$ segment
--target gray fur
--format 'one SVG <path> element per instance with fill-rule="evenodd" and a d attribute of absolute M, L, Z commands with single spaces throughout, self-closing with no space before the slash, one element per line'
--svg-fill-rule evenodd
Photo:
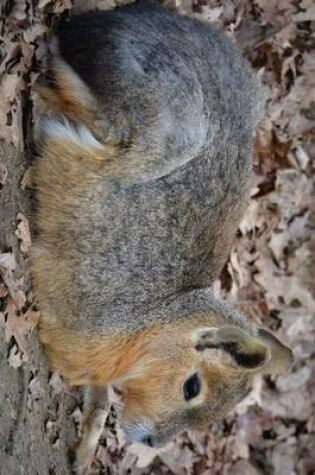
<path fill-rule="evenodd" d="M 158 321 L 167 322 L 195 312 L 211 310 L 215 305 L 208 288 L 218 276 L 229 254 L 235 233 L 247 202 L 251 164 L 253 130 L 261 114 L 263 101 L 258 82 L 245 61 L 225 34 L 208 25 L 172 13 L 153 5 L 138 4 L 107 13 L 89 14 L 73 18 L 69 25 L 58 34 L 60 55 L 86 83 L 100 104 L 104 114 L 101 124 L 106 138 L 117 143 L 125 155 L 125 164 L 135 171 L 132 181 L 99 178 L 87 191 L 85 208 L 73 211 L 73 219 L 69 221 L 68 235 L 72 238 L 73 246 L 67 250 L 66 258 L 73 269 L 72 293 L 78 301 L 75 318 L 70 325 L 80 329 L 82 324 L 98 331 L 101 327 L 105 333 L 114 330 L 134 330 Z M 244 318 L 220 306 L 224 316 L 246 326 Z M 54 296 L 58 315 L 64 314 L 64 307 L 58 308 L 58 296 Z"/>

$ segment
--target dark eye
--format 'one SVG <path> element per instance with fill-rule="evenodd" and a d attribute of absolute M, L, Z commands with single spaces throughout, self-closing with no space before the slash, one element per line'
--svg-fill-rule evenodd
<path fill-rule="evenodd" d="M 186 380 L 183 387 L 184 397 L 186 401 L 190 400 L 197 396 L 200 392 L 201 388 L 201 383 L 197 373 L 195 373 Z"/>

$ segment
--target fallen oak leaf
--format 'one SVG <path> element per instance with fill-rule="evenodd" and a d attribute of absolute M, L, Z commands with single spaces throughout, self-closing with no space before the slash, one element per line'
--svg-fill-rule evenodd
<path fill-rule="evenodd" d="M 18 315 L 16 306 L 12 300 L 8 298 L 8 302 L 5 311 L 6 318 L 5 329 L 5 339 L 7 343 L 14 337 L 20 351 L 24 353 L 26 352 L 26 346 L 25 335 L 30 332 L 36 327 L 38 320 L 38 316 L 39 312 L 36 312 L 30 309 L 23 315 Z"/>
<path fill-rule="evenodd" d="M 46 25 L 43 25 L 38 23 L 38 24 L 31 25 L 31 27 L 25 31 L 23 33 L 23 37 L 26 43 L 31 44 L 29 43 L 34 43 L 38 38 L 42 36 L 46 33 L 48 29 Z"/>
<path fill-rule="evenodd" d="M 37 6 L 39 10 L 41 10 L 45 8 L 45 6 L 52 2 L 52 0 L 39 0 L 38 4 Z"/>
<path fill-rule="evenodd" d="M 12 33 L 12 38 L 10 35 L 7 39 L 7 44 L 5 45 L 5 49 L 3 53 L 3 57 L 1 58 L 0 71 L 0 75 L 4 75 L 4 72 L 8 72 L 7 67 L 12 61 L 14 59 L 18 56 L 20 49 L 18 42 L 14 42 L 14 36 Z"/>
<path fill-rule="evenodd" d="M 181 447 L 175 444 L 169 444 L 168 450 L 161 450 L 158 455 L 164 464 L 170 469 L 172 473 L 180 473 L 178 470 L 179 467 L 184 467 L 187 469 L 187 473 L 193 473 L 193 465 L 196 459 L 196 454 L 194 450 L 190 450 L 187 446 Z"/>
<path fill-rule="evenodd" d="M 10 13 L 10 17 L 11 17 L 19 21 L 25 20 L 26 18 L 26 11 L 27 7 L 26 2 L 25 0 L 16 0 Z"/>
<path fill-rule="evenodd" d="M 246 48 L 250 48 L 253 49 L 269 39 L 271 37 L 277 34 L 281 29 L 281 25 L 261 25 L 257 26 L 256 24 L 252 23 L 251 19 L 246 20 L 248 21 L 244 21 L 240 29 L 237 31 L 235 36 L 237 45 L 243 50 Z"/>
<path fill-rule="evenodd" d="M 231 470 L 229 470 L 228 475 L 259 475 L 259 473 L 256 468 L 252 465 L 251 465 L 249 461 L 245 460 L 238 460 L 231 468 Z"/>
<path fill-rule="evenodd" d="M 294 22 L 302 22 L 315 21 L 315 4 L 305 11 L 301 12 L 298 13 L 293 15 L 292 18 Z"/>
<path fill-rule="evenodd" d="M 29 410 L 30 412 L 31 410 L 32 412 L 34 403 L 42 398 L 44 394 L 44 391 L 38 376 L 34 376 L 31 380 L 28 386 L 28 393 L 27 397 L 26 406 Z"/>
<path fill-rule="evenodd" d="M 13 272 L 16 267 L 16 261 L 14 255 L 11 253 L 2 253 L 0 256 L 0 273 L 3 281 L 6 287 L 11 298 L 18 308 L 19 309 L 23 308 L 26 301 L 26 297 L 24 292 L 18 288 L 18 284 L 14 281 Z"/>
<path fill-rule="evenodd" d="M 5 339 L 8 344 L 13 336 L 17 343 L 19 349 L 24 353 L 26 349 L 26 345 L 25 341 L 24 336 L 23 320 L 17 315 L 17 311 L 16 306 L 13 301 L 9 298 L 5 311 L 6 320 L 5 333 Z"/>
<path fill-rule="evenodd" d="M 106 11 L 110 10 L 116 7 L 118 3 L 114 0 L 74 0 L 73 3 L 73 12 L 75 12 L 75 14 L 80 13 L 84 13 L 84 12 L 97 10 Z"/>
<path fill-rule="evenodd" d="M 30 229 L 28 220 L 22 213 L 18 213 L 17 218 L 19 222 L 17 228 L 18 229 L 14 232 L 20 241 L 20 248 L 22 253 L 27 255 L 30 251 L 31 247 L 31 240 Z"/>
<path fill-rule="evenodd" d="M 40 314 L 40 312 L 35 310 L 31 308 L 29 308 L 24 315 L 24 318 L 27 323 L 28 327 L 28 331 L 32 332 L 36 327 L 38 323 Z"/>
<path fill-rule="evenodd" d="M 29 384 L 29 395 L 32 401 L 33 400 L 34 401 L 38 400 L 43 397 L 44 393 L 44 391 L 41 382 L 37 376 L 36 376 L 34 377 L 33 377 Z"/>
<path fill-rule="evenodd" d="M 26 74 L 31 66 L 33 59 L 35 48 L 33 44 L 29 44 L 25 41 L 21 39 L 20 44 L 22 57 L 20 62 L 19 67 L 20 74 Z"/>
<path fill-rule="evenodd" d="M 34 168 L 33 166 L 29 166 L 26 170 L 22 178 L 20 183 L 20 187 L 22 190 L 35 188 L 34 187 L 34 177 L 33 179 L 34 172 Z"/>
<path fill-rule="evenodd" d="M 144 468 L 148 467 L 159 454 L 159 450 L 148 446 L 146 446 L 140 443 L 135 443 L 133 444 L 127 448 L 127 451 L 133 455 L 137 456 L 137 461 L 136 466 L 139 468 Z"/>
<path fill-rule="evenodd" d="M 8 359 L 8 361 L 9 365 L 15 369 L 19 368 L 23 363 L 27 361 L 27 359 L 26 355 L 21 353 L 16 345 L 15 345 L 11 348 L 10 353 Z"/>
<path fill-rule="evenodd" d="M 60 376 L 59 373 L 55 372 L 54 372 L 51 377 L 49 382 L 49 386 L 52 387 L 56 395 L 59 395 L 65 392 L 66 386 L 64 382 Z"/>
<path fill-rule="evenodd" d="M 13 270 L 16 268 L 16 262 L 15 258 L 13 254 L 8 252 L 9 253 L 1 253 L 0 256 L 0 266 L 8 269 Z"/>
<path fill-rule="evenodd" d="M 57 2 L 54 2 L 53 5 L 53 12 L 56 14 L 60 14 L 67 10 L 69 10 L 72 8 L 72 4 L 71 0 L 57 0 Z"/>
<path fill-rule="evenodd" d="M 269 412 L 272 417 L 289 418 L 295 419 L 299 421 L 308 421 L 313 412 L 312 402 L 309 398 L 305 397 L 303 390 L 299 389 L 294 391 L 290 391 L 283 393 L 277 393 L 277 397 L 275 399 L 273 392 L 266 388 L 264 388 L 260 403 L 260 407 Z"/>

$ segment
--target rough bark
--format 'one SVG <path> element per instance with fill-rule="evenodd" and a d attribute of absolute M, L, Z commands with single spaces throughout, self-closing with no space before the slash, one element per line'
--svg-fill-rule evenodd
<path fill-rule="evenodd" d="M 68 460 L 68 449 L 74 443 L 75 433 L 74 420 L 70 415 L 77 404 L 76 393 L 65 393 L 57 395 L 49 385 L 50 375 L 48 366 L 42 349 L 35 332 L 26 336 L 26 353 L 27 361 L 17 368 L 10 366 L 8 357 L 14 344 L 14 337 L 6 343 L 4 327 L 6 317 L 4 313 L 0 323 L 2 327 L 0 333 L 0 372 L 1 376 L 0 393 L 0 473 L 4 475 L 61 475 L 69 473 Z M 13 251 L 17 259 L 17 267 L 14 272 L 15 279 L 25 276 L 21 289 L 30 297 L 30 282 L 25 270 L 27 264 L 19 250 L 18 238 L 15 234 L 16 226 L 16 217 L 18 213 L 28 214 L 29 207 L 27 193 L 18 187 L 24 170 L 25 164 L 24 156 L 14 147 L 0 142 L 0 163 L 6 167 L 8 173 L 6 182 L 0 193 L 0 251 Z M 19 318 L 23 318 L 23 309 Z"/>

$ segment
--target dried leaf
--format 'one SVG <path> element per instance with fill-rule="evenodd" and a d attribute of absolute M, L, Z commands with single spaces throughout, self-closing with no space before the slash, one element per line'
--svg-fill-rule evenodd
<path fill-rule="evenodd" d="M 18 213 L 17 217 L 18 221 L 18 224 L 17 229 L 15 233 L 18 238 L 19 238 L 20 242 L 20 248 L 22 253 L 28 255 L 31 249 L 31 238 L 29 224 L 28 220 L 22 213 Z"/>
<path fill-rule="evenodd" d="M 16 345 L 14 345 L 11 349 L 9 354 L 8 361 L 9 365 L 14 368 L 16 369 L 23 365 L 27 360 L 27 359 L 26 355 L 20 352 Z"/>
<path fill-rule="evenodd" d="M 144 445 L 139 443 L 135 443 L 128 447 L 128 452 L 133 455 L 137 456 L 137 467 L 140 468 L 145 468 L 149 466 L 157 456 L 159 452 L 158 450 Z"/>
<path fill-rule="evenodd" d="M 15 0 L 13 7 L 13 8 L 11 11 L 10 16 L 16 19 L 17 20 L 21 21 L 25 19 L 26 19 L 26 1 L 24 0 Z"/>
<path fill-rule="evenodd" d="M 53 2 L 51 1 L 53 0 L 39 0 L 38 5 L 39 10 L 41 10 L 45 8 L 45 6 Z"/>
<path fill-rule="evenodd" d="M 33 400 L 37 400 L 43 397 L 43 392 L 44 392 L 42 387 L 41 382 L 38 377 L 33 377 L 29 384 L 29 392 Z"/>
<path fill-rule="evenodd" d="M 13 278 L 13 273 L 16 267 L 16 261 L 14 255 L 10 253 L 2 253 L 0 256 L 0 273 L 4 283 L 7 288 L 11 298 L 18 309 L 22 309 L 26 301 L 25 293 L 19 288 L 19 283 L 15 281 L 14 276 Z"/>
<path fill-rule="evenodd" d="M 20 351 L 26 354 L 26 343 L 25 338 L 26 334 L 33 331 L 37 324 L 39 315 L 38 313 L 30 309 L 23 315 L 18 315 L 16 306 L 11 299 L 9 299 L 5 311 L 6 318 L 5 329 L 5 336 L 6 342 L 10 341 L 13 336 Z"/>
<path fill-rule="evenodd" d="M 53 389 L 56 395 L 57 394 L 62 394 L 65 390 L 66 386 L 64 382 L 61 378 L 59 374 L 56 372 L 54 372 L 51 377 L 49 383 L 49 384 Z"/>

